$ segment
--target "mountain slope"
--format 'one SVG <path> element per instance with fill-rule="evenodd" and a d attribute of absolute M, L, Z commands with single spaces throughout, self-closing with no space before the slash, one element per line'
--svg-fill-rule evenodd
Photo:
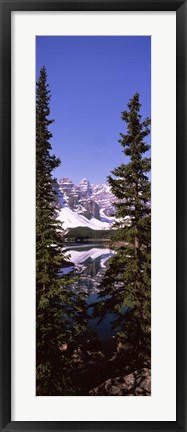
<path fill-rule="evenodd" d="M 82 179 L 78 185 L 74 185 L 72 181 L 66 177 L 58 181 L 58 188 L 59 214 L 59 218 L 63 223 L 64 230 L 71 228 L 82 227 L 87 227 L 96 230 L 111 229 L 115 218 L 110 215 L 115 212 L 113 203 L 114 197 L 111 192 L 109 186 L 105 185 L 93 185 L 85 178 Z"/>
<path fill-rule="evenodd" d="M 111 224 L 112 223 L 99 221 L 98 219 L 92 217 L 90 220 L 83 216 L 75 212 L 68 207 L 64 207 L 60 209 L 58 218 L 62 223 L 63 221 L 63 227 L 65 230 L 69 228 L 82 227 L 88 227 L 94 230 L 112 229 L 111 228 Z"/>

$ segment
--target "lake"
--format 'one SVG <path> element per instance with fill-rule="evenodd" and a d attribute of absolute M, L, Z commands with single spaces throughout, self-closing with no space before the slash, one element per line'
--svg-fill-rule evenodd
<path fill-rule="evenodd" d="M 99 286 L 104 276 L 106 269 L 106 264 L 109 258 L 113 255 L 114 251 L 106 247 L 100 243 L 99 244 L 95 243 L 95 244 L 82 245 L 78 244 L 72 245 L 67 245 L 68 251 L 68 255 L 70 256 L 70 260 L 74 265 L 74 267 L 68 267 L 63 269 L 63 273 L 66 274 L 72 271 L 74 275 L 78 275 L 79 279 L 72 285 L 72 289 L 78 292 L 82 291 L 87 294 L 87 301 L 88 305 L 92 303 L 97 301 L 97 295 L 99 291 Z M 89 326 L 96 332 L 99 339 L 105 339 L 109 338 L 114 335 L 114 333 L 111 328 L 112 315 L 108 315 L 98 326 L 97 322 L 98 320 L 94 318 L 89 320 Z M 89 313 L 91 313 L 91 308 L 89 308 Z"/>

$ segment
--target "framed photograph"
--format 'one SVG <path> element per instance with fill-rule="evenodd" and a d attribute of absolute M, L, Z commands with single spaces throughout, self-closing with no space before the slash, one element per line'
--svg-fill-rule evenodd
<path fill-rule="evenodd" d="M 185 360 L 186 340 L 185 261 L 186 239 L 185 205 L 186 165 L 185 137 L 186 103 L 186 0 L 113 2 L 105 1 L 27 1 L 23 2 L 0 0 L 1 11 L 1 157 L 1 324 L 1 430 L 114 430 L 159 431 L 186 430 L 186 373 Z"/>

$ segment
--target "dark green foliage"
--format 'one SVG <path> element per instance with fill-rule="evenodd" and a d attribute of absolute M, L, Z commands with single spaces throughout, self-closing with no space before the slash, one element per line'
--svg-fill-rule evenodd
<path fill-rule="evenodd" d="M 110 263 L 101 286 L 101 291 L 99 295 L 100 300 L 95 306 L 95 315 L 101 319 L 108 313 L 113 313 L 115 317 L 113 322 L 113 326 L 118 332 L 119 339 L 130 346 L 138 357 L 150 356 L 150 350 L 151 304 L 151 211 L 150 207 L 151 189 L 149 180 L 147 174 L 150 170 L 150 158 L 143 156 L 151 147 L 144 141 L 150 132 L 150 118 L 141 121 L 139 95 L 137 92 L 130 101 L 128 105 L 128 111 L 122 112 L 122 119 L 127 125 L 127 129 L 125 134 L 120 134 L 121 137 L 119 141 L 123 148 L 124 154 L 129 157 L 129 162 L 114 169 L 108 179 L 110 185 L 113 193 L 119 200 L 115 205 L 117 222 L 115 224 L 118 229 L 114 234 L 114 238 L 116 254 L 110 259 Z"/>
<path fill-rule="evenodd" d="M 65 260 L 68 258 L 64 256 L 62 229 L 62 225 L 57 219 L 58 202 L 57 197 L 57 185 L 55 180 L 52 175 L 52 171 L 59 166 L 60 160 L 50 153 L 52 149 L 50 142 L 52 135 L 49 130 L 49 126 L 53 121 L 48 119 L 50 112 L 49 104 L 50 100 L 50 92 L 48 88 L 46 69 L 42 67 L 37 85 L 36 94 L 36 328 L 36 339 L 37 343 L 36 352 L 37 376 L 37 395 L 59 395 L 73 393 L 70 382 L 69 375 L 71 364 L 68 354 L 71 345 L 78 341 L 83 334 L 86 323 L 86 316 L 85 303 L 83 295 L 77 295 L 69 288 L 70 280 L 62 275 L 61 269 Z"/>
<path fill-rule="evenodd" d="M 112 231 L 113 230 L 94 230 L 88 227 L 79 227 L 75 228 L 69 229 L 68 233 L 65 236 L 65 238 L 70 239 L 78 239 L 82 240 L 97 239 L 99 240 L 110 239 L 110 238 Z"/>

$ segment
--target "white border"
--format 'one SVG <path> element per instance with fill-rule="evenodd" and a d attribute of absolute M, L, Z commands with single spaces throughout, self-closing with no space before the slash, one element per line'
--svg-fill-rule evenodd
<path fill-rule="evenodd" d="M 12 12 L 12 216 L 12 230 L 13 234 L 12 249 L 12 420 L 55 420 L 59 420 L 144 421 L 176 421 L 175 348 L 175 314 L 176 271 L 175 264 L 175 179 L 176 118 L 175 74 L 176 60 L 175 55 L 176 41 L 176 12 L 64 12 L 53 13 Z M 35 35 L 62 35 L 152 35 L 152 397 L 35 397 L 35 241 Z"/>

